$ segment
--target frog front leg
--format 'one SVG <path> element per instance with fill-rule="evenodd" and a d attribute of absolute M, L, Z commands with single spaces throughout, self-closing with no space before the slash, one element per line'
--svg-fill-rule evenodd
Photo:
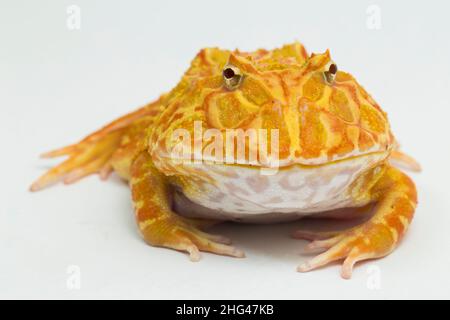
<path fill-rule="evenodd" d="M 228 239 L 221 236 L 213 235 L 203 232 L 196 227 L 196 221 L 182 217 L 171 210 L 171 202 L 172 188 L 168 181 L 167 177 L 158 171 L 153 164 L 149 154 L 145 152 L 139 155 L 131 167 L 131 175 L 130 184 L 136 219 L 139 229 L 145 241 L 154 246 L 160 246 L 182 251 L 188 252 L 192 261 L 198 261 L 200 258 L 200 251 L 204 251 L 236 257 L 244 257 L 244 252 L 231 246 L 230 247 Z"/>
<path fill-rule="evenodd" d="M 357 197 L 362 198 L 367 197 L 376 202 L 375 213 L 368 221 L 359 226 L 341 232 L 321 233 L 316 233 L 301 231 L 294 233 L 294 237 L 314 240 L 306 248 L 310 250 L 326 250 L 325 252 L 299 266 L 297 271 L 306 272 L 344 258 L 341 274 L 343 278 L 350 278 L 354 264 L 359 261 L 386 256 L 393 251 L 405 233 L 413 217 L 417 201 L 416 187 L 409 177 L 394 167 L 388 166 L 373 170 L 371 178 L 364 177 L 364 181 L 357 189 Z M 376 180 L 373 186 L 364 191 L 365 187 L 369 186 Z M 377 177 L 377 172 L 381 170 L 381 177 Z"/>

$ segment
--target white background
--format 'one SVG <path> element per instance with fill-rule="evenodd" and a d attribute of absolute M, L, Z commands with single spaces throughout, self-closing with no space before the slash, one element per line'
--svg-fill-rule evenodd
<path fill-rule="evenodd" d="M 261 1 L 94 1 L 36 1 L 0 0 L 0 139 L 1 143 L 0 216 L 0 298 L 293 298 L 450 298 L 450 133 L 449 6 L 443 1 Z M 386 258 L 358 265 L 351 281 L 341 280 L 337 264 L 306 274 L 296 273 L 296 266 L 308 258 L 299 254 L 306 241 L 289 239 L 288 234 L 302 223 L 269 226 L 223 225 L 213 231 L 232 237 L 235 244 L 247 252 L 246 260 L 205 254 L 199 263 L 191 263 L 185 254 L 144 245 L 135 228 L 128 187 L 115 177 L 104 184 L 95 175 L 69 187 L 58 185 L 33 195 L 27 191 L 29 184 L 46 169 L 59 161 L 39 160 L 37 154 L 76 141 L 105 123 L 155 98 L 175 85 L 198 50 L 206 46 L 252 50 L 260 47 L 271 48 L 296 40 L 302 41 L 310 52 L 322 52 L 328 47 L 340 69 L 350 71 L 365 87 L 389 114 L 393 129 L 404 149 L 420 161 L 424 169 L 423 173 L 411 175 L 417 184 L 420 203 L 410 231 L 399 248 Z M 67 29 L 67 7 L 74 4 L 81 8 L 81 30 Z M 374 3 L 381 11 L 381 30 L 367 28 L 367 8 Z M 79 269 L 81 278 L 80 289 L 70 289 L 66 282 Z M 370 285 L 379 274 L 380 286 Z"/>

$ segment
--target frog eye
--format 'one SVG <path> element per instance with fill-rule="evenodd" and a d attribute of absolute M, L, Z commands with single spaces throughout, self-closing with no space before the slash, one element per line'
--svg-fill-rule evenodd
<path fill-rule="evenodd" d="M 225 87 L 230 90 L 234 90 L 235 89 L 239 86 L 242 81 L 243 76 L 239 68 L 236 67 L 232 65 L 226 65 L 224 68 L 222 73 L 224 81 Z"/>
<path fill-rule="evenodd" d="M 325 80 L 328 84 L 333 84 L 334 82 L 335 77 L 338 70 L 337 66 L 334 62 L 330 62 L 326 65 L 325 70 L 324 72 L 323 72 Z"/>

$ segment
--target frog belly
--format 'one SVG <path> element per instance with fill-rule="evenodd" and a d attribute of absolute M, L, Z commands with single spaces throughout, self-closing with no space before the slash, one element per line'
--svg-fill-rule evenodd
<path fill-rule="evenodd" d="M 191 172 L 194 179 L 186 178 L 181 186 L 181 192 L 189 201 L 178 195 L 176 198 L 178 211 L 191 216 L 220 219 L 258 222 L 263 220 L 276 221 L 290 220 L 303 216 L 325 211 L 355 206 L 348 192 L 350 184 L 363 172 L 384 160 L 385 154 L 376 153 L 319 166 L 306 166 L 294 165 L 287 168 L 280 168 L 276 173 L 265 175 L 256 167 L 234 165 L 200 164 L 191 164 L 184 169 Z"/>

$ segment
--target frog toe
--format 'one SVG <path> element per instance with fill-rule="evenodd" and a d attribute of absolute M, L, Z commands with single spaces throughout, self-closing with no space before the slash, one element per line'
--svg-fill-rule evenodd
<path fill-rule="evenodd" d="M 207 233 L 201 231 L 196 229 L 189 230 L 183 230 L 178 232 L 177 235 L 181 238 L 175 242 L 182 243 L 186 242 L 189 243 L 197 248 L 197 250 L 222 255 L 230 256 L 238 258 L 242 258 L 245 257 L 245 253 L 241 250 L 228 244 L 232 242 L 228 238 L 218 235 L 214 235 Z M 191 259 L 196 257 L 196 253 L 193 253 L 186 249 L 182 251 L 188 251 L 190 255 Z M 191 248 L 188 245 L 187 248 Z"/>
<path fill-rule="evenodd" d="M 303 250 L 304 253 L 312 253 L 317 252 L 324 251 L 330 248 L 341 240 L 342 236 L 335 236 L 328 239 L 322 240 L 315 240 L 311 242 L 307 245 L 305 247 Z"/>
<path fill-rule="evenodd" d="M 229 245 L 229 239 L 221 236 L 208 234 L 195 229 L 182 229 L 184 230 L 179 230 L 171 237 L 171 241 L 167 241 L 161 244 L 162 246 L 174 249 L 180 251 L 188 252 L 190 260 L 195 262 L 200 260 L 201 256 L 200 251 L 208 252 L 220 255 L 224 255 L 239 258 L 245 257 L 245 253 L 241 250 Z"/>
<path fill-rule="evenodd" d="M 341 276 L 346 279 L 350 279 L 353 268 L 356 262 L 368 259 L 384 256 L 390 252 L 390 246 L 381 245 L 381 248 L 377 243 L 377 235 L 374 235 L 375 238 L 371 239 L 370 235 L 364 235 L 361 230 L 354 230 L 356 231 L 344 232 L 340 235 L 339 235 L 326 240 L 317 240 L 310 243 L 307 247 L 306 251 L 321 250 L 327 250 L 308 261 L 300 265 L 296 270 L 300 272 L 307 272 L 340 260 L 344 259 L 341 272 Z"/>
<path fill-rule="evenodd" d="M 198 231 L 202 236 L 210 240 L 215 242 L 224 244 L 228 245 L 232 243 L 232 241 L 230 238 L 220 235 L 212 234 L 200 231 Z"/>
<path fill-rule="evenodd" d="M 38 191 L 48 186 L 57 182 L 62 181 L 66 184 L 71 184 L 87 176 L 95 173 L 99 173 L 101 178 L 106 179 L 112 168 L 110 162 L 111 157 L 118 147 L 122 136 L 122 131 L 112 132 L 96 140 L 92 140 L 86 139 L 77 144 L 66 147 L 41 155 L 46 158 L 50 158 L 62 156 L 68 156 L 68 159 L 49 170 L 31 185 L 30 191 Z"/>

